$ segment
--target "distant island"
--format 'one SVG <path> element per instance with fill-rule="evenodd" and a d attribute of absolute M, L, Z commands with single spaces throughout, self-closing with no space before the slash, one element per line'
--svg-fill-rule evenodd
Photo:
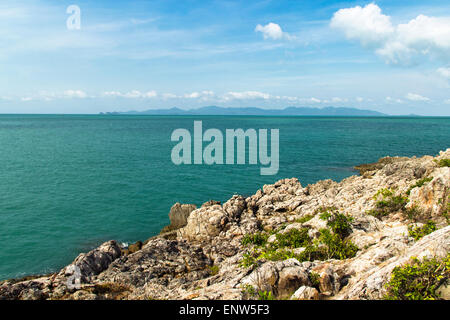
<path fill-rule="evenodd" d="M 359 109 L 354 108 L 334 107 L 315 108 L 309 107 L 289 107 L 282 109 L 263 109 L 254 107 L 240 108 L 230 108 L 214 106 L 207 106 L 196 109 L 184 110 L 176 107 L 168 109 L 152 109 L 144 111 L 111 112 L 101 113 L 99 114 L 114 115 L 240 115 L 263 116 L 389 116 L 386 114 L 375 111 Z"/>

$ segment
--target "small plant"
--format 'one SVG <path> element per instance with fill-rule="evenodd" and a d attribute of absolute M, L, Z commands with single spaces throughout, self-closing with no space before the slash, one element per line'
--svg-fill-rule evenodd
<path fill-rule="evenodd" d="M 441 159 L 438 163 L 439 166 L 442 167 L 450 167 L 450 159 Z"/>
<path fill-rule="evenodd" d="M 247 268 L 257 265 L 257 259 L 260 254 L 260 252 L 256 250 L 252 250 L 252 251 L 244 253 L 243 256 L 242 260 L 241 260 L 239 265 L 242 267 Z"/>
<path fill-rule="evenodd" d="M 309 275 L 309 278 L 312 284 L 312 286 L 318 290 L 319 290 L 320 282 L 320 276 L 319 274 L 315 272 L 311 272 Z"/>
<path fill-rule="evenodd" d="M 247 234 L 242 238 L 241 243 L 242 245 L 246 246 L 252 244 L 258 246 L 264 246 L 267 242 L 268 237 L 269 239 L 269 235 L 267 233 L 261 232 L 257 232 L 259 233 L 251 234 Z"/>
<path fill-rule="evenodd" d="M 320 216 L 321 219 L 327 221 L 327 224 L 335 234 L 339 235 L 342 239 L 348 236 L 352 230 L 351 225 L 353 218 L 347 215 L 340 213 L 335 208 L 328 211 L 324 211 Z"/>
<path fill-rule="evenodd" d="M 271 291 L 260 291 L 258 292 L 259 300 L 274 300 L 274 298 Z"/>
<path fill-rule="evenodd" d="M 419 207 L 415 204 L 409 208 L 405 209 L 404 212 L 407 218 L 410 220 L 416 221 L 420 215 L 421 213 L 421 209 L 420 211 Z"/>
<path fill-rule="evenodd" d="M 284 249 L 278 250 L 275 248 L 270 247 L 263 251 L 261 253 L 258 258 L 259 261 L 259 259 L 263 259 L 271 261 L 279 261 L 286 260 L 292 258 L 298 258 L 298 256 L 294 254 L 295 253 L 291 250 Z"/>
<path fill-rule="evenodd" d="M 309 215 L 306 215 L 296 220 L 295 222 L 300 223 L 304 223 L 309 221 L 315 216 L 311 215 L 307 214 Z"/>
<path fill-rule="evenodd" d="M 283 248 L 287 247 L 292 248 L 296 248 L 301 247 L 307 244 L 310 240 L 308 233 L 308 228 L 301 228 L 300 230 L 293 228 L 288 231 L 288 232 L 276 234 L 276 242 L 273 244 L 278 248 Z"/>
<path fill-rule="evenodd" d="M 424 226 L 420 227 L 416 227 L 412 226 L 413 225 L 408 226 L 408 232 L 409 236 L 415 239 L 416 241 L 429 234 L 437 230 L 436 225 L 433 221 L 429 220 Z"/>
<path fill-rule="evenodd" d="M 440 261 L 435 258 L 431 259 L 424 258 L 421 262 L 418 258 L 412 258 L 411 263 L 393 269 L 390 281 L 386 285 L 387 293 L 384 298 L 390 300 L 434 300 L 440 298 L 436 290 L 441 285 L 448 281 L 450 274 L 450 254 L 448 254 L 446 258 Z"/>
<path fill-rule="evenodd" d="M 344 239 L 338 234 L 330 232 L 331 231 L 327 229 L 319 230 L 321 234 L 319 238 L 320 242 L 325 245 L 325 253 L 328 259 L 339 259 L 341 260 L 351 258 L 355 256 L 357 251 L 358 251 L 358 247 L 349 240 Z"/>
<path fill-rule="evenodd" d="M 424 178 L 419 180 L 407 190 L 406 194 L 409 195 L 412 190 L 413 189 L 417 187 L 421 187 L 427 183 L 432 181 L 433 179 L 433 177 L 427 177 L 429 178 Z"/>
<path fill-rule="evenodd" d="M 242 295 L 244 296 L 244 299 L 247 299 L 255 297 L 257 295 L 257 291 L 256 290 L 252 285 L 246 284 L 247 285 L 243 285 L 241 288 Z"/>
<path fill-rule="evenodd" d="M 391 213 L 400 211 L 404 211 L 408 202 L 408 198 L 401 195 L 395 195 L 393 190 L 389 189 L 380 189 L 375 195 L 372 199 L 376 200 L 375 209 L 369 210 L 368 214 L 372 215 L 380 219 L 385 216 L 389 215 Z"/>
<path fill-rule="evenodd" d="M 213 276 L 218 274 L 220 270 L 219 266 L 215 265 L 211 266 L 208 267 L 210 275 Z"/>

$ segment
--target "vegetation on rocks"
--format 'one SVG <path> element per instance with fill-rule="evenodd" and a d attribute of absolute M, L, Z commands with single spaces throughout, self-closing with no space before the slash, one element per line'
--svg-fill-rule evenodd
<path fill-rule="evenodd" d="M 252 244 L 256 246 L 243 254 L 243 258 L 240 263 L 242 267 L 249 267 L 257 264 L 259 260 L 277 261 L 295 258 L 299 261 L 308 261 L 334 259 L 338 259 L 342 260 L 354 257 L 359 248 L 349 240 L 347 238 L 351 232 L 351 223 L 354 219 L 347 215 L 341 213 L 334 207 L 320 209 L 320 218 L 327 221 L 328 228 L 323 228 L 319 230 L 319 235 L 316 240 L 309 235 L 309 228 L 303 227 L 299 229 L 293 228 L 285 232 L 275 233 L 275 242 L 267 243 L 269 235 L 262 233 L 246 236 L 243 237 L 242 243 L 247 245 Z M 301 252 L 297 253 L 292 249 L 303 248 Z"/>
<path fill-rule="evenodd" d="M 421 187 L 427 183 L 433 180 L 433 177 L 427 177 L 419 180 L 408 189 L 406 193 L 409 197 L 411 190 L 417 187 Z"/>
<path fill-rule="evenodd" d="M 296 220 L 295 222 L 300 223 L 305 223 L 311 220 L 314 216 L 315 215 L 313 215 L 308 214 Z"/>
<path fill-rule="evenodd" d="M 320 217 L 321 219 L 327 221 L 327 226 L 329 226 L 334 233 L 343 239 L 349 235 L 352 229 L 351 227 L 351 223 L 354 219 L 352 217 L 341 213 L 334 207 L 329 208 L 323 208 Z"/>
<path fill-rule="evenodd" d="M 429 259 L 425 258 L 422 260 L 413 257 L 411 263 L 402 266 L 396 267 L 393 269 L 390 281 L 386 284 L 387 292 L 384 299 L 393 300 L 434 300 L 440 298 L 437 289 L 442 285 L 449 281 L 450 273 L 450 254 L 448 254 L 446 258 L 442 260 L 439 260 L 435 258 Z"/>
<path fill-rule="evenodd" d="M 269 236 L 267 233 L 263 232 L 258 232 L 254 234 L 247 234 L 242 238 L 241 243 L 242 245 L 246 246 L 252 244 L 258 246 L 264 246 L 267 242 L 267 240 Z"/>
<path fill-rule="evenodd" d="M 312 284 L 312 286 L 318 290 L 319 290 L 320 282 L 320 275 L 317 273 L 313 271 L 309 273 L 309 278 Z"/>
<path fill-rule="evenodd" d="M 368 211 L 368 214 L 372 215 L 380 219 L 392 213 L 400 211 L 405 211 L 408 202 L 408 198 L 404 196 L 400 195 L 396 195 L 392 189 L 383 188 L 378 191 L 372 199 L 376 201 L 374 209 Z"/>
<path fill-rule="evenodd" d="M 415 239 L 416 241 L 421 239 L 423 237 L 437 230 L 436 225 L 433 221 L 428 221 L 426 224 L 421 227 L 417 227 L 411 226 L 413 225 L 408 226 L 408 232 L 409 236 Z"/>
<path fill-rule="evenodd" d="M 440 159 L 442 160 L 438 161 L 438 165 L 441 167 L 450 167 L 450 159 Z"/>
<path fill-rule="evenodd" d="M 221 268 L 217 265 L 212 265 L 214 266 L 209 266 L 208 268 L 211 276 L 217 275 L 219 273 L 220 269 Z"/>

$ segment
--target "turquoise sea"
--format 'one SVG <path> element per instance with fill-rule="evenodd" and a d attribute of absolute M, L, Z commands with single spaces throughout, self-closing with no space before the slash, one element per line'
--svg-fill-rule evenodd
<path fill-rule="evenodd" d="M 351 167 L 361 163 L 373 162 L 384 156 L 436 155 L 440 150 L 450 147 L 450 118 L 390 118 L 277 117 L 151 116 L 53 115 L 1 115 L 0 120 L 0 279 L 52 272 L 71 262 L 81 252 L 85 252 L 110 239 L 128 242 L 143 240 L 158 233 L 161 228 L 168 223 L 168 212 L 175 202 L 200 204 L 211 199 L 225 201 L 234 194 L 251 195 L 264 185 L 282 178 L 298 177 L 303 186 L 327 178 L 339 180 L 357 173 Z M 211 128 L 221 129 L 250 128 L 280 129 L 280 170 L 276 176 L 260 176 L 260 165 L 174 165 L 171 161 L 171 150 L 176 143 L 170 141 L 171 132 L 178 128 L 193 130 L 193 120 L 202 120 L 204 129 Z"/>

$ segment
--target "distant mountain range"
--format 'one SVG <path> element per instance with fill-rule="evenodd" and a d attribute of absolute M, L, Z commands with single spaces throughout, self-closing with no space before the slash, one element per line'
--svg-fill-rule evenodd
<path fill-rule="evenodd" d="M 247 108 L 229 108 L 214 106 L 208 106 L 196 109 L 184 110 L 178 108 L 164 109 L 154 109 L 143 111 L 113 112 L 102 113 L 100 114 L 117 115 L 197 115 L 242 115 L 265 116 L 386 116 L 388 115 L 375 111 L 352 108 L 334 107 L 317 108 L 307 107 L 288 107 L 284 109 L 265 109 L 249 107 Z"/>

